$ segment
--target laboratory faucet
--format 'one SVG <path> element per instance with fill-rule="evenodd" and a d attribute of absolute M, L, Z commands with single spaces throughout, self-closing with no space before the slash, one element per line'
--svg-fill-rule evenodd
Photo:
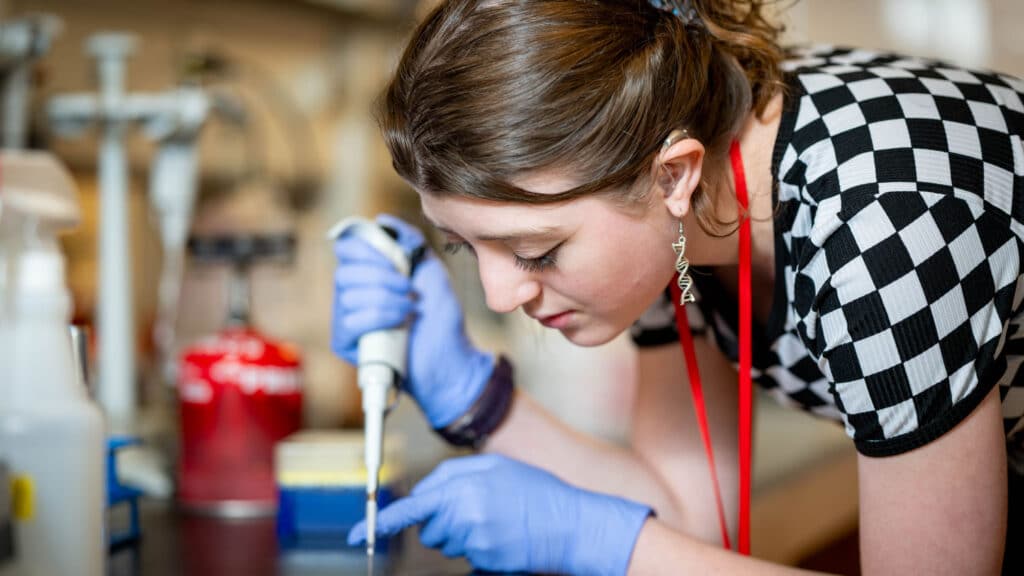
<path fill-rule="evenodd" d="M 62 27 L 60 19 L 50 15 L 40 14 L 16 19 L 0 23 L 0 74 L 2 85 L 0 96 L 2 100 L 2 147 L 8 149 L 22 149 L 26 147 L 29 112 L 31 69 L 33 63 L 49 51 L 53 39 L 60 31 Z"/>
<path fill-rule="evenodd" d="M 87 43 L 87 51 L 97 61 L 99 92 L 59 95 L 49 100 L 48 117 L 55 132 L 66 137 L 75 137 L 95 124 L 102 129 L 99 154 L 100 210 L 99 264 L 100 268 L 98 334 L 101 341 L 97 398 L 115 425 L 130 425 L 135 415 L 135 357 L 131 283 L 130 242 L 128 223 L 128 168 L 125 141 L 129 127 L 137 124 L 159 145 L 151 176 L 151 200 L 161 223 L 161 236 L 168 263 L 159 289 L 162 322 L 166 322 L 166 309 L 176 309 L 183 255 L 197 187 L 196 139 L 211 110 L 211 98 L 202 88 L 182 87 L 158 93 L 126 93 L 125 88 L 125 64 L 135 49 L 136 40 L 129 34 L 108 33 L 92 36 Z M 167 346 L 158 338 L 158 345 Z"/>

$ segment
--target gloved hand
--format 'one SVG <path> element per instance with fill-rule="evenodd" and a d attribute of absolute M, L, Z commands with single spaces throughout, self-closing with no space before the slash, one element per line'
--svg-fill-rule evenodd
<path fill-rule="evenodd" d="M 450 423 L 467 411 L 480 394 L 494 369 L 494 357 L 475 348 L 465 334 L 462 310 L 450 286 L 444 264 L 429 249 L 416 266 L 411 280 L 399 273 L 386 258 L 366 243 L 353 235 L 344 235 L 333 245 L 339 262 L 335 275 L 335 293 L 332 323 L 332 350 L 351 364 L 356 364 L 359 337 L 372 331 L 396 327 L 411 316 L 410 347 L 407 361 L 406 390 L 416 401 L 433 427 L 440 428 Z M 425 243 L 422 233 L 402 220 L 388 215 L 380 215 L 376 222 L 397 231 L 399 245 L 410 255 Z"/>
<path fill-rule="evenodd" d="M 464 556 L 475 568 L 489 571 L 599 575 L 625 575 L 639 531 L 651 512 L 649 507 L 613 496 L 586 491 L 569 485 L 545 471 L 499 455 L 489 454 L 454 459 L 444 462 L 414 488 L 409 497 L 398 500 L 379 512 L 377 523 L 378 535 L 392 535 L 411 525 L 423 523 L 419 537 L 425 546 L 439 548 L 449 557 Z M 349 534 L 348 543 L 354 546 L 366 541 L 366 525 L 361 521 Z"/>

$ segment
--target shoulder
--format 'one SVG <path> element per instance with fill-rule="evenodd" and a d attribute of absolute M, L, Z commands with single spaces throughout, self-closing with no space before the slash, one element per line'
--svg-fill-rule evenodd
<path fill-rule="evenodd" d="M 787 103 L 776 143 L 773 171 L 779 184 L 779 199 L 796 198 L 811 205 L 858 188 L 868 187 L 877 192 L 900 191 L 969 192 L 1020 220 L 1024 219 L 1024 209 L 1013 214 L 1012 198 L 1016 179 L 1020 178 L 1016 159 L 1024 155 L 1021 142 L 1024 131 L 1024 83 L 1009 76 L 986 71 L 960 68 L 938 61 L 870 51 L 820 47 L 794 52 L 787 64 L 790 76 Z"/>
<path fill-rule="evenodd" d="M 960 296 L 972 296 L 973 282 L 984 279 L 984 287 L 991 293 L 999 292 L 1000 317 L 1009 314 L 1021 267 L 1021 240 L 1001 217 L 986 209 L 981 199 L 927 192 L 896 192 L 880 193 L 864 190 L 833 197 L 819 204 L 800 244 L 802 250 L 791 255 L 796 276 L 792 303 L 801 314 L 824 314 L 867 299 L 878 302 L 880 311 L 889 319 L 900 319 L 906 316 L 912 301 L 914 311 L 935 303 L 954 289 Z M 849 326 L 835 336 L 842 339 Z M 959 287 L 965 282 L 972 282 L 971 287 Z"/>
<path fill-rule="evenodd" d="M 935 193 L 896 193 L 849 195 L 822 204 L 794 279 L 792 306 L 797 315 L 798 333 L 819 362 L 860 451 L 876 455 L 903 451 L 934 439 L 955 425 L 995 384 L 1004 362 L 1001 349 L 1008 322 L 1020 311 L 1022 243 L 1002 221 L 983 209 L 981 202 Z"/>
<path fill-rule="evenodd" d="M 789 104 L 788 109 L 796 115 L 792 120 L 794 135 L 804 138 L 834 136 L 857 126 L 890 120 L 915 119 L 968 124 L 1004 132 L 1024 130 L 1024 82 L 1012 76 L 991 71 L 959 67 L 942 61 L 884 52 L 828 46 L 809 46 L 791 50 L 783 66 L 787 73 Z"/>

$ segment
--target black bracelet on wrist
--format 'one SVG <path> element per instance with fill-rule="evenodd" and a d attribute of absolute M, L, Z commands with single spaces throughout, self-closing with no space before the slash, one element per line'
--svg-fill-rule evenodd
<path fill-rule="evenodd" d="M 480 448 L 491 434 L 500 426 L 510 409 L 514 395 L 514 389 L 511 364 L 505 356 L 499 356 L 492 374 L 480 395 L 467 412 L 443 428 L 435 429 L 438 434 L 450 444 L 461 447 Z"/>

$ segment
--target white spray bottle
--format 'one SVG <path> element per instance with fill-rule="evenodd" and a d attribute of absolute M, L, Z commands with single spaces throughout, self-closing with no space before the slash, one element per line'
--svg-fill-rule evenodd
<path fill-rule="evenodd" d="M 78 222 L 79 209 L 73 181 L 63 166 L 47 153 L 6 151 L 0 154 L 0 458 L 9 468 L 12 480 L 15 560 L 0 567 L 0 576 L 56 575 L 103 576 L 106 562 L 105 511 L 105 425 L 99 408 L 90 401 L 74 358 L 68 327 L 71 314 L 71 298 L 65 282 L 65 263 L 56 238 L 57 231 Z"/>

